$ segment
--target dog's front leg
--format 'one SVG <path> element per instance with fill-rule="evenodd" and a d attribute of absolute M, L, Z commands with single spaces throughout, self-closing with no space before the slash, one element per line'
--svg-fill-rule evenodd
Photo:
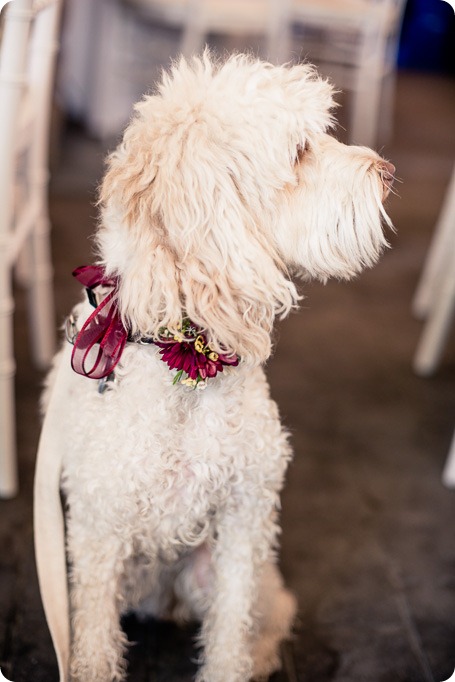
<path fill-rule="evenodd" d="M 118 544 L 113 533 L 107 537 L 98 537 L 95 531 L 89 530 L 87 524 L 76 525 L 70 518 L 68 548 L 71 565 L 71 610 L 72 640 L 70 666 L 71 682 L 120 682 L 124 677 L 125 666 L 123 656 L 127 639 L 120 627 L 120 612 L 122 608 L 121 581 L 124 563 L 121 557 L 121 548 Z"/>
<path fill-rule="evenodd" d="M 253 516 L 244 510 L 238 510 L 234 513 L 226 514 L 217 529 L 217 540 L 212 556 L 213 578 L 213 591 L 211 597 L 211 602 L 203 622 L 200 639 L 203 647 L 203 663 L 196 678 L 197 682 L 247 682 L 252 677 L 253 665 L 251 651 L 252 638 L 255 628 L 253 610 L 257 597 L 259 579 L 268 550 L 268 542 L 254 522 L 248 528 Z M 258 531 L 259 537 L 260 552 L 258 550 Z"/>

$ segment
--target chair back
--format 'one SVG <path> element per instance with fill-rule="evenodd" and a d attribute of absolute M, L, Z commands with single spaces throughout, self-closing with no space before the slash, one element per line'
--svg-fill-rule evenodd
<path fill-rule="evenodd" d="M 22 265 L 23 282 L 28 285 L 31 328 L 31 347 L 36 364 L 41 367 L 48 366 L 54 351 L 55 332 L 49 238 L 49 225 L 47 201 L 48 169 L 48 148 L 52 92 L 61 0 L 12 0 L 2 9 L 2 30 L 0 41 L 0 304 L 0 496 L 11 496 L 17 489 L 15 453 L 14 364 L 12 317 L 13 312 L 12 277 L 14 268 Z"/>

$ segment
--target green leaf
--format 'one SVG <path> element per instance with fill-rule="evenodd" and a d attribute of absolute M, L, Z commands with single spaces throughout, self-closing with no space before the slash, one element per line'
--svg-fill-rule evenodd
<path fill-rule="evenodd" d="M 183 370 L 179 370 L 175 376 L 173 381 L 173 385 L 174 385 L 180 381 L 182 377 L 183 373 Z"/>

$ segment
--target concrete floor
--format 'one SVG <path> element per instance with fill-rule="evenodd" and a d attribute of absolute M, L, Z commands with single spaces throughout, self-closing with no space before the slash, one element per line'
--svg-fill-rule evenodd
<path fill-rule="evenodd" d="M 449 678 L 455 667 L 455 492 L 442 487 L 441 474 L 454 426 L 455 349 L 453 334 L 437 374 L 431 379 L 416 378 L 410 365 L 422 325 L 410 316 L 411 301 L 450 174 L 455 150 L 453 131 L 455 92 L 453 81 L 443 77 L 404 73 L 399 75 L 394 137 L 383 151 L 394 162 L 402 182 L 388 206 L 398 233 L 390 236 L 392 247 L 378 266 L 351 283 L 306 286 L 303 309 L 278 327 L 278 348 L 268 367 L 272 392 L 291 431 L 295 454 L 283 500 L 282 569 L 288 583 L 298 596 L 300 611 L 293 644 L 285 650 L 285 671 L 274 679 L 291 682 L 438 682 Z M 28 352 L 24 293 L 16 292 L 17 417 L 21 490 L 17 499 L 0 502 L 0 669 L 13 682 L 56 682 L 56 667 L 37 589 L 32 544 L 31 495 L 34 459 L 39 429 L 37 403 L 43 376 L 32 367 Z M 59 324 L 76 299 L 79 291 L 70 274 L 74 266 L 90 261 L 90 240 L 96 217 L 92 193 L 102 167 L 103 146 L 74 130 L 62 137 L 59 164 L 54 170 L 51 201 L 57 316 Z M 194 627 L 182 632 L 169 624 L 153 623 L 142 627 L 131 617 L 124 623 L 130 638 L 139 644 L 131 649 L 129 679 L 135 682 L 189 682 L 194 672 L 192 641 Z"/>

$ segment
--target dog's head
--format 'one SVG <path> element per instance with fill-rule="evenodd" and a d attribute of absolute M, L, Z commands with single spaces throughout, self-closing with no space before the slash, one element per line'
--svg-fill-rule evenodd
<path fill-rule="evenodd" d="M 108 273 L 119 276 L 119 307 L 126 325 L 138 334 L 157 334 L 160 327 L 176 328 L 185 314 L 202 329 L 217 350 L 235 352 L 245 360 L 262 362 L 271 354 L 270 336 L 275 315 L 286 316 L 299 298 L 291 277 L 293 273 L 325 280 L 329 277 L 349 278 L 375 262 L 386 243 L 380 221 L 387 218 L 382 206 L 394 168 L 369 149 L 342 145 L 325 133 L 332 123 L 332 87 L 308 65 L 277 67 L 240 55 L 218 64 L 208 54 L 187 64 L 183 59 L 163 78 L 156 94 L 142 99 L 119 147 L 110 157 L 101 192 L 102 220 L 98 235 L 101 260 Z"/>

